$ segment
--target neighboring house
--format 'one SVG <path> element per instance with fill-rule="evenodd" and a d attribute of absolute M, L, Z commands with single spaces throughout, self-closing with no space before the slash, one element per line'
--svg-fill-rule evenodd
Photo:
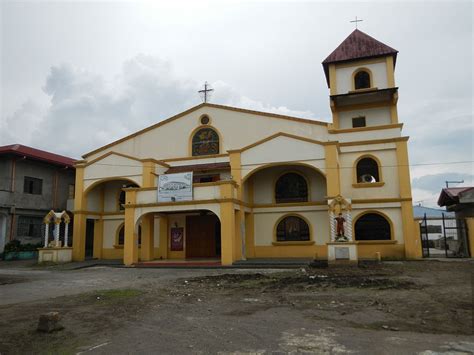
<path fill-rule="evenodd" d="M 75 177 L 74 160 L 70 158 L 17 144 L 0 147 L 0 253 L 3 252 L 4 246 L 10 240 L 17 239 L 24 243 L 38 243 L 42 241 L 44 227 L 43 218 L 51 209 L 58 210 L 71 210 L 74 188 Z M 68 207 L 68 198 L 70 202 Z"/>
<path fill-rule="evenodd" d="M 397 113 L 398 88 L 394 76 L 397 51 L 356 29 L 322 63 L 329 89 L 332 123 L 204 103 L 84 155 L 84 160 L 76 162 L 76 188 L 74 214 L 73 259 L 82 260 L 88 255 L 103 259 L 123 258 L 125 265 L 156 259 L 220 258 L 222 264 L 227 265 L 244 258 L 261 258 L 304 257 L 324 259 L 328 257 L 328 246 L 335 237 L 335 202 L 346 209 L 345 232 L 356 240 L 359 258 L 375 258 L 377 254 L 389 258 L 417 258 L 421 256 L 418 224 L 414 222 L 408 161 L 407 136 L 402 135 L 402 126 Z M 191 199 L 181 200 L 174 197 L 165 202 L 157 197 L 158 181 L 161 191 L 185 190 L 192 189 Z M 170 173 L 184 173 L 180 177 L 169 180 Z M 164 179 L 174 183 L 165 186 Z"/>
<path fill-rule="evenodd" d="M 474 187 L 456 187 L 454 188 L 443 188 L 440 194 L 438 201 L 438 205 L 442 207 L 446 207 L 446 210 L 456 213 L 456 218 L 474 218 Z"/>

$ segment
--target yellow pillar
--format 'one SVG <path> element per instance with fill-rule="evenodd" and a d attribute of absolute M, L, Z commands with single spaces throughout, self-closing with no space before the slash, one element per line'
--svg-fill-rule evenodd
<path fill-rule="evenodd" d="M 86 223 L 86 215 L 85 211 L 87 208 L 87 203 L 86 196 L 84 192 L 84 170 L 85 166 L 81 164 L 77 164 L 76 167 L 75 192 L 74 207 L 73 244 L 73 251 L 72 256 L 74 261 L 81 261 L 85 259 L 85 245 Z"/>
<path fill-rule="evenodd" d="M 142 233 L 141 240 L 141 260 L 149 261 L 154 259 L 154 214 L 148 214 L 142 217 L 141 231 Z"/>
<path fill-rule="evenodd" d="M 220 204 L 221 220 L 221 261 L 222 265 L 232 265 L 234 258 L 235 229 L 235 218 L 234 207 L 232 202 L 224 202 Z"/>
<path fill-rule="evenodd" d="M 338 158 L 338 149 L 337 144 L 330 144 L 325 146 L 326 173 L 327 196 L 331 198 L 341 194 L 340 185 L 339 167 Z"/>
<path fill-rule="evenodd" d="M 157 186 L 156 181 L 157 180 L 155 174 L 154 176 L 155 171 L 156 163 L 151 160 L 145 160 L 143 161 L 142 180 L 142 187 L 153 187 Z"/>
<path fill-rule="evenodd" d="M 231 168 L 231 172 L 232 180 L 234 180 L 237 184 L 237 188 L 236 195 L 237 199 L 242 200 L 242 196 L 243 190 L 242 181 L 241 174 L 242 176 L 241 161 L 241 153 L 237 151 L 230 151 L 229 153 L 229 157 Z"/>
<path fill-rule="evenodd" d="M 474 218 L 470 217 L 471 218 L 466 218 L 467 235 L 468 239 L 470 256 L 472 258 L 474 258 Z"/>
<path fill-rule="evenodd" d="M 103 239 L 103 219 L 101 218 L 94 221 L 94 234 L 93 253 L 93 257 L 99 259 L 103 258 L 102 257 Z"/>
<path fill-rule="evenodd" d="M 159 257 L 163 259 L 167 259 L 168 257 L 168 226 L 169 222 L 168 221 L 168 217 L 165 215 L 160 215 L 159 224 Z"/>
<path fill-rule="evenodd" d="M 244 228 L 242 228 L 244 220 L 244 214 L 242 210 L 235 210 L 235 217 L 234 215 L 235 222 L 235 228 L 234 251 L 234 260 L 240 260 L 244 257 L 243 252 L 243 240 L 242 235 L 244 232 Z"/>
<path fill-rule="evenodd" d="M 125 212 L 124 233 L 124 263 L 126 266 L 130 266 L 138 262 L 138 241 L 137 234 L 135 230 L 135 209 L 132 205 L 136 203 L 136 191 L 127 189 L 126 194 Z"/>
<path fill-rule="evenodd" d="M 419 235 L 416 231 L 417 226 L 414 218 L 412 202 L 411 189 L 408 154 L 407 141 L 396 142 L 398 170 L 400 198 L 406 200 L 401 202 L 401 208 L 403 232 L 405 248 L 405 257 L 409 259 L 414 259 L 422 257 L 421 243 Z"/>
<path fill-rule="evenodd" d="M 245 213 L 245 226 L 246 234 L 245 232 L 246 244 L 246 257 L 249 258 L 255 257 L 255 250 L 254 229 L 254 216 L 253 212 L 249 212 L 251 213 Z"/>

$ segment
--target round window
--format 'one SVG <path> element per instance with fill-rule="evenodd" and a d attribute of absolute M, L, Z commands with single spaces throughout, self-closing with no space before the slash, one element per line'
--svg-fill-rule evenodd
<path fill-rule="evenodd" d="M 200 120 L 201 124 L 208 124 L 210 120 L 208 116 L 202 116 Z"/>

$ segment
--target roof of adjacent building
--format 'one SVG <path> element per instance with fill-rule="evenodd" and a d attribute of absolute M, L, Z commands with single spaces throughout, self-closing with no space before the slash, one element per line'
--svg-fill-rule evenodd
<path fill-rule="evenodd" d="M 414 214 L 414 218 L 417 219 L 422 219 L 426 214 L 426 217 L 430 219 L 439 218 L 441 219 L 444 213 L 445 218 L 452 218 L 456 215 L 454 213 L 445 211 L 445 210 L 426 207 L 420 206 L 413 206 Z"/>
<path fill-rule="evenodd" d="M 394 66 L 395 64 L 398 51 L 387 45 L 377 40 L 363 32 L 357 29 L 355 29 L 326 59 L 322 62 L 325 72 L 327 81 L 329 86 L 329 81 L 328 64 L 343 62 L 354 60 L 358 60 L 390 55 L 394 57 Z"/>
<path fill-rule="evenodd" d="M 35 160 L 66 167 L 70 168 L 74 167 L 75 160 L 71 158 L 64 156 L 45 151 L 22 145 L 18 144 L 10 145 L 0 146 L 0 155 L 12 154 L 17 156 L 29 158 Z"/>
<path fill-rule="evenodd" d="M 474 187 L 455 187 L 453 188 L 443 188 L 441 192 L 437 203 L 438 203 L 439 206 L 448 206 L 459 203 L 459 199 L 461 195 L 465 193 L 474 189 Z"/>

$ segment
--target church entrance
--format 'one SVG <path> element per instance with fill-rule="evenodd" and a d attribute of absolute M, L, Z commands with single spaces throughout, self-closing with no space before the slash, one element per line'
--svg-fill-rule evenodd
<path fill-rule="evenodd" d="M 186 258 L 211 258 L 220 257 L 221 251 L 221 241 L 220 230 L 221 232 L 220 222 L 217 216 L 213 214 L 206 215 L 186 216 Z"/>

